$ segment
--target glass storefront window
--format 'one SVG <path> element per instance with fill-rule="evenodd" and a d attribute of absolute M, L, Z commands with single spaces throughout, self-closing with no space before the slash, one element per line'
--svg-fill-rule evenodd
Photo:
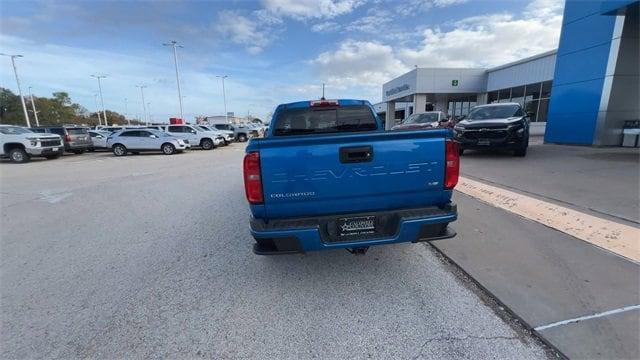
<path fill-rule="evenodd" d="M 539 100 L 531 100 L 533 101 L 529 101 L 525 104 L 524 109 L 526 113 L 533 113 L 530 117 L 530 121 L 532 122 L 536 122 L 537 120 L 538 106 Z"/>
<path fill-rule="evenodd" d="M 498 101 L 498 91 L 493 91 L 488 94 L 488 98 L 487 103 L 493 103 Z"/>
<path fill-rule="evenodd" d="M 547 81 L 542 83 L 542 91 L 541 98 L 550 98 L 551 93 L 551 89 L 552 85 L 551 81 Z"/>
<path fill-rule="evenodd" d="M 509 88 L 505 89 L 503 89 L 499 90 L 499 102 L 508 102 L 510 101 L 510 97 L 511 89 Z"/>
<path fill-rule="evenodd" d="M 521 87 L 515 87 L 511 89 L 511 102 L 514 102 L 519 103 L 522 107 L 524 104 L 524 90 L 525 92 L 524 86 L 519 86 Z"/>
<path fill-rule="evenodd" d="M 539 83 L 533 83 L 535 84 L 530 84 L 526 85 L 525 101 L 529 101 L 539 99 L 540 97 L 540 88 L 541 84 Z"/>
<path fill-rule="evenodd" d="M 541 99 L 540 101 L 537 119 L 538 122 L 545 122 L 547 121 L 548 107 L 549 103 L 549 99 Z"/>

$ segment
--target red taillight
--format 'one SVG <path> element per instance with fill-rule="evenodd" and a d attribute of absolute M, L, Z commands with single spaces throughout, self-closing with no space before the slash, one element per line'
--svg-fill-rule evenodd
<path fill-rule="evenodd" d="M 315 101 L 310 101 L 310 107 L 328 107 L 339 106 L 339 104 L 338 100 L 317 100 Z"/>
<path fill-rule="evenodd" d="M 447 140 L 445 143 L 445 176 L 444 185 L 445 189 L 453 189 L 457 185 L 459 177 L 459 167 L 460 163 L 459 150 L 458 143 L 452 140 Z"/>
<path fill-rule="evenodd" d="M 69 134 L 66 134 L 65 137 L 65 141 L 70 142 L 71 140 L 71 138 Z"/>
<path fill-rule="evenodd" d="M 258 204 L 263 202 L 263 196 L 260 166 L 260 159 L 259 152 L 250 152 L 245 155 L 243 164 L 245 189 L 247 200 L 252 204 Z"/>

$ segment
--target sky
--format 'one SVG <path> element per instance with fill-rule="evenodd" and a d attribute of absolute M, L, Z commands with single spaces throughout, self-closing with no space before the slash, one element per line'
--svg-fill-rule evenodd
<path fill-rule="evenodd" d="M 415 67 L 492 67 L 557 48 L 564 2 L 560 0 L 334 0 L 100 1 L 80 0 L 47 1 L 1 0 L 0 5 L 0 52 L 24 55 L 16 61 L 24 95 L 30 85 L 35 96 L 48 96 L 57 91 L 64 91 L 90 111 L 95 111 L 98 86 L 93 74 L 108 75 L 102 82 L 105 107 L 141 119 L 143 110 L 139 85 L 145 85 L 145 99 L 152 120 L 162 122 L 180 114 L 172 49 L 162 45 L 172 40 L 179 41 L 178 57 L 185 118 L 191 122 L 196 115 L 224 115 L 222 83 L 218 75 L 228 75 L 225 84 L 228 111 L 240 116 L 251 115 L 265 119 L 279 103 L 320 98 L 322 83 L 326 83 L 326 97 L 366 99 L 374 103 L 381 101 L 382 84 Z M 0 85 L 18 93 L 9 58 L 0 57 Z"/>

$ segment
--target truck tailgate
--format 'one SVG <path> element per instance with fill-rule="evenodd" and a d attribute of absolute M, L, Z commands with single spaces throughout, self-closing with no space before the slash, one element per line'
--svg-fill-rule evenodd
<path fill-rule="evenodd" d="M 270 219 L 304 217 L 332 214 L 343 214 L 394 209 L 411 208 L 446 204 L 450 198 L 450 192 L 443 189 L 445 163 L 445 140 L 450 137 L 449 131 L 441 128 L 425 131 L 387 132 L 317 136 L 291 136 L 255 142 L 252 147 L 260 152 L 260 161 L 264 198 L 264 213 Z"/>

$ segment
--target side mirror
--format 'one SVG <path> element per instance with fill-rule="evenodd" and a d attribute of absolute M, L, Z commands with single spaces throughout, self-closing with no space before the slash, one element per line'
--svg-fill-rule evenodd
<path fill-rule="evenodd" d="M 153 139 L 159 138 L 155 135 L 153 134 L 148 137 L 153 138 L 155 138 Z"/>

